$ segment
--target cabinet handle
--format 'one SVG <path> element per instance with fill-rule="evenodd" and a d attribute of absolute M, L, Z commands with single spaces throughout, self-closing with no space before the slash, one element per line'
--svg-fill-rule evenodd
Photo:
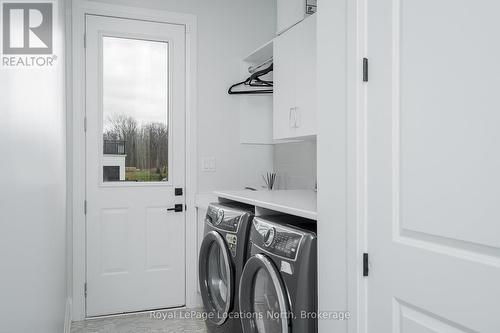
<path fill-rule="evenodd" d="M 297 128 L 300 126 L 300 122 L 298 112 L 297 114 L 298 107 L 291 107 L 289 113 L 289 127 L 292 128 L 296 129 Z"/>
<path fill-rule="evenodd" d="M 292 119 L 292 115 L 293 111 L 294 113 L 295 107 L 291 107 L 289 110 L 289 126 L 290 128 L 294 128 L 295 126 L 295 117 L 294 115 Z"/>
<path fill-rule="evenodd" d="M 301 124 L 301 116 L 299 111 L 298 113 L 299 107 L 295 107 L 294 110 L 294 128 L 299 128 Z"/>

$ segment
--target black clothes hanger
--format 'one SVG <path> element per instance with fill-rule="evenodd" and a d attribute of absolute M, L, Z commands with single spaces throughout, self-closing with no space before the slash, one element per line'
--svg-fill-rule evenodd
<path fill-rule="evenodd" d="M 271 64 L 270 66 L 264 69 L 258 71 L 254 73 L 248 78 L 244 81 L 235 84 L 230 87 L 228 91 L 229 94 L 260 94 L 271 93 L 274 91 L 271 89 L 261 89 L 239 90 L 235 91 L 232 89 L 242 85 L 245 86 L 256 87 L 260 88 L 267 87 L 272 87 L 274 82 L 260 79 L 263 76 L 267 74 L 273 70 L 273 65 Z"/>
<path fill-rule="evenodd" d="M 273 71 L 273 63 L 270 66 L 264 69 L 257 71 L 254 73 L 244 81 L 235 84 L 231 86 L 228 90 L 228 94 L 262 94 L 273 93 L 273 89 L 263 89 L 264 88 L 273 88 L 273 81 L 262 80 L 261 77 Z M 233 89 L 239 86 L 246 86 L 260 88 L 262 89 L 234 90 Z"/>

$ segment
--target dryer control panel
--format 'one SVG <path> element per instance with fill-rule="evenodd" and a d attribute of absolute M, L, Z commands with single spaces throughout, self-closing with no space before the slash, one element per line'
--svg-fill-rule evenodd
<path fill-rule="evenodd" d="M 291 260 L 295 260 L 300 247 L 300 245 L 303 235 L 299 232 L 285 226 L 281 226 L 274 224 L 267 223 L 258 219 L 254 219 L 253 223 L 252 240 L 253 244 L 270 253 Z"/>

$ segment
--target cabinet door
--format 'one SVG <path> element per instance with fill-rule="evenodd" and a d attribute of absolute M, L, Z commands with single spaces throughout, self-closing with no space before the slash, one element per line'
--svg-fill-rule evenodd
<path fill-rule="evenodd" d="M 294 129 L 292 118 L 295 105 L 295 100 L 296 88 L 295 79 L 296 63 L 295 59 L 296 45 L 296 40 L 293 34 L 289 32 L 277 37 L 274 42 L 274 64 L 273 77 L 274 83 L 273 103 L 274 107 L 273 112 L 273 135 L 274 139 L 281 139 L 295 136 L 292 132 Z"/>
<path fill-rule="evenodd" d="M 316 134 L 316 77 L 317 73 L 316 68 L 316 15 L 313 15 L 302 22 L 293 29 L 295 44 L 295 83 L 296 87 L 294 112 L 295 122 L 295 136 L 307 136 Z"/>
<path fill-rule="evenodd" d="M 282 139 L 316 135 L 316 16 L 315 14 L 276 38 L 274 44 L 274 86 L 273 135 L 274 139 Z"/>
<path fill-rule="evenodd" d="M 306 10 L 306 0 L 277 0 L 277 34 L 280 34 L 288 29 L 297 23 L 304 19 Z"/>

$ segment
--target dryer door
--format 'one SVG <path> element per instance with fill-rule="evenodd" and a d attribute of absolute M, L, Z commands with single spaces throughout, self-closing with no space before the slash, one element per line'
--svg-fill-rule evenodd
<path fill-rule="evenodd" d="M 240 310 L 242 313 L 242 324 L 244 333 L 290 333 L 290 308 L 286 290 L 280 275 L 277 269 L 271 260 L 266 256 L 262 254 L 257 254 L 249 259 L 246 264 L 241 279 L 239 292 L 240 306 Z"/>
<path fill-rule="evenodd" d="M 234 288 L 234 275 L 230 252 L 225 241 L 219 233 L 215 231 L 207 233 L 201 246 L 199 261 L 199 273 L 200 289 L 205 309 L 208 313 L 208 320 L 217 325 L 221 325 L 225 322 L 232 307 Z"/>

